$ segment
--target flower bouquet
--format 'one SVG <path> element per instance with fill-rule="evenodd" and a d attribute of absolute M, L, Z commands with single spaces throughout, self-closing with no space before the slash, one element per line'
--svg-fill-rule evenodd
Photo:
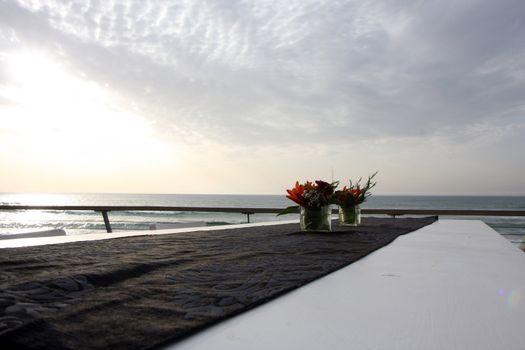
<path fill-rule="evenodd" d="M 300 213 L 300 225 L 302 231 L 331 231 L 331 210 L 330 206 L 337 183 L 329 183 L 319 180 L 313 183 L 308 181 L 304 184 L 301 184 L 297 181 L 294 188 L 287 190 L 287 197 L 299 205 L 285 208 L 279 215 L 294 213 Z"/>
<path fill-rule="evenodd" d="M 362 188 L 360 184 L 361 178 L 354 185 L 350 179 L 349 184 L 349 188 L 345 186 L 342 190 L 336 191 L 332 197 L 332 203 L 339 205 L 339 224 L 345 226 L 356 226 L 360 224 L 361 220 L 361 214 L 359 205 L 365 201 L 371 194 L 369 190 L 377 184 L 371 180 L 379 173 L 377 171 L 369 176 L 366 183 Z"/>

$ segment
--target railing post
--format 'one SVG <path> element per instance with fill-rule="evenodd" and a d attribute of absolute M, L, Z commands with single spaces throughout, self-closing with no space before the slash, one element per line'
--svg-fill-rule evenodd
<path fill-rule="evenodd" d="M 105 226 L 107 233 L 111 233 L 112 231 L 112 230 L 107 213 L 109 211 L 104 210 L 100 210 L 100 211 L 102 214 L 104 221 Z"/>
<path fill-rule="evenodd" d="M 255 213 L 253 212 L 243 212 L 241 213 L 247 215 L 247 223 L 250 223 L 250 215 Z"/>

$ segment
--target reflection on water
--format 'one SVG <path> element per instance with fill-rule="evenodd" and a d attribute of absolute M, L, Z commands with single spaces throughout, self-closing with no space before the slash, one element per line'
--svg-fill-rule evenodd
<path fill-rule="evenodd" d="M 73 205 L 74 195 L 66 194 L 58 194 L 36 193 L 0 193 L 0 204 L 23 205 Z"/>

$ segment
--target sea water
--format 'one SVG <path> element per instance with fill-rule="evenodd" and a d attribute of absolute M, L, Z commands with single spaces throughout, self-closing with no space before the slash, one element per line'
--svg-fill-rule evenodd
<path fill-rule="evenodd" d="M 54 194 L 0 193 L 0 205 L 74 205 L 97 206 L 164 206 L 258 208 L 282 208 L 294 204 L 283 195 L 219 195 L 163 194 Z M 80 234 L 106 231 L 101 214 L 91 211 L 18 210 L 0 210 L 0 234 L 13 234 L 26 232 L 61 228 L 66 230 L 68 234 Z M 373 195 L 361 207 L 366 208 L 401 209 L 518 210 L 525 210 L 525 196 L 391 196 Z M 247 216 L 240 213 L 181 212 L 135 211 L 113 211 L 108 214 L 113 231 L 132 230 L 148 230 L 151 224 L 185 223 L 198 221 L 213 225 L 246 223 Z M 511 241 L 517 244 L 521 243 L 525 234 L 525 217 L 465 217 L 451 217 L 453 218 L 482 220 Z M 254 214 L 250 216 L 250 222 L 258 222 L 293 219 L 295 215 L 277 216 L 273 214 Z"/>

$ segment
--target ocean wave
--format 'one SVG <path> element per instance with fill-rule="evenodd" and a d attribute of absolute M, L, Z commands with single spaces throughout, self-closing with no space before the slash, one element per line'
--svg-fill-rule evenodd
<path fill-rule="evenodd" d="M 176 211 L 114 211 L 109 213 L 116 215 L 136 216 L 143 217 L 155 217 L 176 216 L 182 216 L 186 215 L 192 212 Z"/>
<path fill-rule="evenodd" d="M 239 224 L 241 222 L 236 223 L 221 221 L 212 221 L 210 222 L 206 222 L 207 226 L 219 226 L 235 224 Z"/>
<path fill-rule="evenodd" d="M 94 216 L 98 216 L 102 215 L 98 212 L 90 210 L 66 210 L 64 211 L 58 211 L 58 213 L 61 213 L 69 215 L 79 215 Z"/>

